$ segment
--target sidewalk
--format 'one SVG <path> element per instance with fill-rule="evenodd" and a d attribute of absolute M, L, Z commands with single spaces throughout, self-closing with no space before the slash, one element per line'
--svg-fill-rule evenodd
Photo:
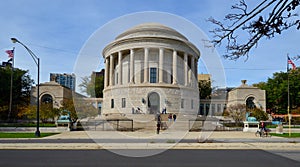
<path fill-rule="evenodd" d="M 294 138 L 290 139 L 272 136 L 266 138 L 256 137 L 253 132 L 230 131 L 222 132 L 215 131 L 215 132 L 172 132 L 168 132 L 157 135 L 153 132 L 150 131 L 146 132 L 133 132 L 99 131 L 72 131 L 70 132 L 64 132 L 60 134 L 38 139 L 1 139 L 0 145 L 0 149 L 252 149 L 275 150 L 300 150 L 300 138 Z M 201 142 L 197 142 L 202 138 Z"/>

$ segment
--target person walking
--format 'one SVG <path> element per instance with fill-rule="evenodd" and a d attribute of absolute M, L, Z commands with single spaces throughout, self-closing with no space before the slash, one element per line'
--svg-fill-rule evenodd
<path fill-rule="evenodd" d="M 171 112 L 168 116 L 168 119 L 170 123 L 172 120 L 172 115 Z"/>
<path fill-rule="evenodd" d="M 157 119 L 157 134 L 159 134 L 161 127 L 161 119 L 160 114 L 158 114 Z"/>
<path fill-rule="evenodd" d="M 174 122 L 175 122 L 177 118 L 176 114 L 173 114 L 173 118 Z"/>

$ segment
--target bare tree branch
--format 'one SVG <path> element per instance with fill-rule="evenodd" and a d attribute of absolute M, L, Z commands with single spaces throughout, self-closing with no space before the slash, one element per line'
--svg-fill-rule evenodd
<path fill-rule="evenodd" d="M 246 55 L 247 59 L 252 48 L 257 47 L 260 40 L 264 37 L 270 39 L 288 29 L 295 26 L 300 30 L 300 21 L 297 14 L 294 10 L 300 5 L 300 0 L 264 0 L 253 8 L 254 9 L 250 10 L 245 0 L 240 0 L 239 3 L 232 6 L 232 9 L 239 11 L 236 13 L 229 14 L 225 16 L 224 22 L 229 21 L 227 25 L 222 22 L 215 19 L 211 17 L 207 20 L 217 26 L 216 28 L 210 31 L 213 35 L 213 39 L 211 42 L 216 46 L 221 46 L 223 41 L 226 41 L 226 47 L 227 51 L 224 57 L 230 59 L 235 60 Z M 246 31 L 248 34 L 248 41 L 242 43 L 238 43 L 241 37 L 237 35 L 238 31 Z"/>

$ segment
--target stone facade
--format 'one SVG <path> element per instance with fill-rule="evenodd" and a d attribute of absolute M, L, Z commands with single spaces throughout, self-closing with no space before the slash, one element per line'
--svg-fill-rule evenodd
<path fill-rule="evenodd" d="M 246 80 L 242 80 L 242 85 L 236 88 L 235 88 L 228 93 L 228 100 L 227 104 L 228 108 L 230 105 L 241 103 L 239 104 L 245 104 L 249 107 L 255 107 L 260 108 L 264 111 L 266 111 L 266 99 L 265 90 L 262 90 L 256 87 L 250 86 L 246 84 Z"/>
<path fill-rule="evenodd" d="M 69 88 L 62 86 L 54 81 L 49 81 L 51 82 L 42 83 L 39 85 L 40 93 L 40 103 L 45 102 L 49 103 L 53 103 L 53 107 L 56 108 L 58 108 L 62 106 L 63 99 L 72 99 L 72 92 Z M 33 87 L 31 93 L 31 98 L 32 96 L 31 102 L 32 104 L 36 104 L 37 92 L 36 87 Z"/>
<path fill-rule="evenodd" d="M 103 102 L 103 113 L 132 113 L 132 108 L 141 108 L 142 112 L 149 114 L 155 114 L 159 112 L 164 108 L 173 113 L 184 112 L 197 113 L 199 105 L 199 96 L 197 80 L 197 66 L 200 55 L 199 50 L 182 35 L 176 31 L 160 24 L 152 23 L 146 23 L 132 28 L 119 35 L 115 40 L 104 48 L 103 52 L 103 56 L 105 60 L 105 87 L 103 91 L 104 95 Z"/>

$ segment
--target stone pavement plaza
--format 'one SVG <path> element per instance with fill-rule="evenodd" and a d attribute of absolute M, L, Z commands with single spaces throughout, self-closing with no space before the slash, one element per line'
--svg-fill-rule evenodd
<path fill-rule="evenodd" d="M 300 138 L 285 138 L 273 136 L 271 137 L 256 137 L 253 132 L 230 131 L 198 132 L 170 132 L 162 133 L 158 135 L 151 131 L 143 132 L 130 132 L 108 131 L 71 131 L 67 132 L 63 132 L 59 134 L 42 138 L 36 139 L 1 139 L 0 149 L 77 149 L 152 149 L 251 149 L 274 150 L 289 150 L 300 151 Z M 207 140 L 197 141 L 201 136 Z"/>

